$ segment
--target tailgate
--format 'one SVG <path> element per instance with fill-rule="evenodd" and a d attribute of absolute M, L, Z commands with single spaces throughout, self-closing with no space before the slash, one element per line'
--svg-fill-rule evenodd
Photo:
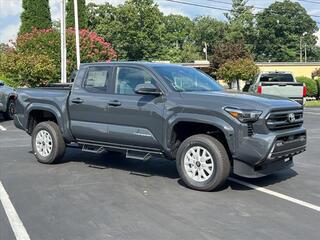
<path fill-rule="evenodd" d="M 287 82 L 289 83 L 281 82 L 282 83 L 276 82 L 262 82 L 261 84 L 260 82 L 262 89 L 262 93 L 265 94 L 273 95 L 290 98 L 294 98 L 298 99 L 299 98 L 303 98 L 303 83 L 293 82 Z"/>

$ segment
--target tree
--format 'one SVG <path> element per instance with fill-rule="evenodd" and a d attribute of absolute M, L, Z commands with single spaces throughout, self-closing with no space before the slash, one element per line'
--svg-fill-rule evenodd
<path fill-rule="evenodd" d="M 198 50 L 192 42 L 192 37 L 191 39 L 190 33 L 193 29 L 194 25 L 191 19 L 187 17 L 179 15 L 167 15 L 169 16 L 164 16 L 164 20 L 165 28 L 163 35 L 163 52 L 159 59 L 160 60 L 168 61 L 176 63 L 186 62 L 190 62 L 200 58 Z"/>
<path fill-rule="evenodd" d="M 240 86 L 239 81 L 241 80 L 246 81 L 251 79 L 259 72 L 259 68 L 254 64 L 253 60 L 249 58 L 246 59 L 230 60 L 226 62 L 219 68 L 217 73 L 218 77 L 228 82 L 229 87 L 231 87 L 232 82 L 237 81 L 237 86 L 238 90 L 240 90 Z"/>
<path fill-rule="evenodd" d="M 223 42 L 223 37 L 225 34 L 226 29 L 226 25 L 224 22 L 216 20 L 217 19 L 207 16 L 200 16 L 202 17 L 197 17 L 194 21 L 194 26 L 193 30 L 191 34 L 196 46 L 197 46 L 199 53 L 200 51 L 201 53 L 205 43 L 207 43 L 208 47 L 208 53 L 210 56 L 213 52 L 213 49 L 215 45 L 220 43 Z"/>
<path fill-rule="evenodd" d="M 124 4 L 117 7 L 112 7 L 108 4 L 106 4 L 99 6 L 95 10 L 91 5 L 90 21 L 93 21 L 92 13 L 98 13 L 97 17 L 94 21 L 95 26 L 94 29 L 98 34 L 111 41 L 117 52 L 120 59 L 129 60 L 144 60 L 149 61 L 159 59 L 163 52 L 163 35 L 165 32 L 165 26 L 163 23 L 163 15 L 160 11 L 158 5 L 152 0 L 127 0 Z"/>
<path fill-rule="evenodd" d="M 21 24 L 19 34 L 22 34 L 27 32 L 31 32 L 33 28 L 41 29 L 45 29 L 50 28 L 52 24 L 51 21 L 50 9 L 49 4 L 49 0 L 23 0 L 22 4 L 23 10 L 22 14 L 21 15 Z"/>
<path fill-rule="evenodd" d="M 88 15 L 87 11 L 86 4 L 85 0 L 77 0 L 78 2 L 78 9 L 79 27 L 80 29 L 84 29 L 88 27 Z M 66 24 L 67 28 L 74 28 L 75 26 L 74 7 L 74 0 L 69 0 L 67 1 L 66 10 L 67 11 Z"/>
<path fill-rule="evenodd" d="M 245 45 L 241 42 L 237 43 L 222 43 L 218 45 L 215 46 L 213 50 L 213 55 L 211 59 L 211 63 L 213 67 L 214 70 L 216 70 L 223 64 L 230 60 L 247 59 L 252 59 L 251 53 L 246 49 Z"/>
<path fill-rule="evenodd" d="M 165 30 L 164 35 L 165 45 L 169 47 L 175 47 L 181 49 L 183 48 L 184 44 L 191 41 L 191 38 L 190 33 L 193 29 L 194 25 L 191 19 L 185 16 L 177 15 L 169 15 L 164 17 Z"/>
<path fill-rule="evenodd" d="M 42 86 L 52 82 L 58 82 L 60 79 L 60 32 L 55 29 L 44 29 L 42 30 L 35 29 L 30 33 L 20 34 L 17 39 L 14 47 L 7 49 L 0 61 L 0 72 L 11 79 L 15 81 L 20 85 L 27 86 Z M 116 54 L 110 43 L 105 41 L 102 37 L 98 36 L 95 32 L 91 32 L 87 30 L 80 30 L 80 40 L 81 58 L 82 62 L 95 62 L 110 61 L 116 58 Z M 74 29 L 67 29 L 67 64 L 68 76 L 76 68 L 75 33 Z"/>
<path fill-rule="evenodd" d="M 316 42 L 316 36 L 313 34 L 318 30 L 316 22 L 310 17 L 305 9 L 297 2 L 292 2 L 288 0 L 281 2 L 276 2 L 272 4 L 267 8 L 257 15 L 257 27 L 258 33 L 256 49 L 256 53 L 258 61 L 299 61 L 300 49 L 300 40 L 307 44 L 309 48 L 315 46 Z"/>
<path fill-rule="evenodd" d="M 235 43 L 240 42 L 244 42 L 248 49 L 253 50 L 255 45 L 256 32 L 254 23 L 255 19 L 253 12 L 253 6 L 247 6 L 248 0 L 232 0 L 232 10 L 225 15 L 228 20 L 228 29 L 224 38 L 228 42 L 233 42 Z"/>

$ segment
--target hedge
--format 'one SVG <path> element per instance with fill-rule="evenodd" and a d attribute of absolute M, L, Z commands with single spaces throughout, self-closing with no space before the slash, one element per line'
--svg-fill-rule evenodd
<path fill-rule="evenodd" d="M 316 97 L 318 92 L 317 85 L 316 81 L 310 78 L 301 76 L 299 77 L 296 78 L 296 79 L 298 82 L 305 83 L 305 84 L 307 88 L 307 97 Z"/>

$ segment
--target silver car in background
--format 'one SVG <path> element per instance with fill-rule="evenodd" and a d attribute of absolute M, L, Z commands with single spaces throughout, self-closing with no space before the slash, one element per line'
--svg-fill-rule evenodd
<path fill-rule="evenodd" d="M 3 116 L 5 120 L 12 120 L 15 112 L 15 100 L 17 96 L 15 89 L 5 85 L 3 81 L 0 80 L 0 113 L 3 113 Z"/>

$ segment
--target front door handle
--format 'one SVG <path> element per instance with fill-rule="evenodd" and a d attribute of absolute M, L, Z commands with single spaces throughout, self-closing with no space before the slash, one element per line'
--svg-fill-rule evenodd
<path fill-rule="evenodd" d="M 121 102 L 117 100 L 112 100 L 114 101 L 111 101 L 107 104 L 110 106 L 115 106 L 113 107 L 121 106 Z"/>
<path fill-rule="evenodd" d="M 84 100 L 80 98 L 76 98 L 71 100 L 73 103 L 80 104 L 84 102 Z"/>

